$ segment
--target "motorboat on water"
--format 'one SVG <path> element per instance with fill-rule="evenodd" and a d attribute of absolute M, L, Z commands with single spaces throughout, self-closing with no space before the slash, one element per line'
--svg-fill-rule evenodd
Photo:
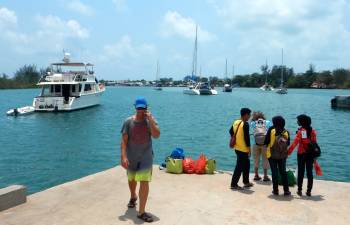
<path fill-rule="evenodd" d="M 33 113 L 35 110 L 36 109 L 32 106 L 23 106 L 25 107 L 15 108 L 8 110 L 6 114 L 9 116 L 16 116 L 27 115 Z"/>
<path fill-rule="evenodd" d="M 42 76 L 37 85 L 41 87 L 41 91 L 40 95 L 34 98 L 33 103 L 34 110 L 42 112 L 61 111 L 70 111 L 89 107 L 97 105 L 100 103 L 100 98 L 106 87 L 98 81 L 93 70 L 94 65 L 90 63 L 76 62 L 70 62 L 70 53 L 64 53 L 64 57 L 63 62 L 52 63 L 49 72 L 43 76 Z"/>

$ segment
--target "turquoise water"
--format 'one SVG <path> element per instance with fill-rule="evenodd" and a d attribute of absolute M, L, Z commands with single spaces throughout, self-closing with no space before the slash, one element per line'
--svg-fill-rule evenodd
<path fill-rule="evenodd" d="M 120 130 L 124 119 L 133 113 L 133 101 L 136 96 L 145 96 L 150 104 L 150 110 L 158 121 L 161 129 L 161 138 L 154 141 L 155 163 L 160 164 L 174 147 L 181 147 L 185 149 L 186 154 L 196 158 L 201 152 L 217 160 L 219 169 L 232 170 L 235 163 L 235 155 L 228 147 L 228 130 L 232 121 L 239 116 L 240 107 L 249 107 L 254 110 L 262 110 L 268 118 L 281 113 L 286 119 L 286 127 L 293 135 L 297 127 L 295 117 L 301 113 L 307 113 L 313 117 L 313 126 L 317 129 L 319 143 L 323 151 L 322 157 L 319 161 L 324 172 L 322 179 L 350 182 L 350 111 L 334 110 L 330 109 L 330 99 L 337 94 L 350 94 L 348 90 L 304 90 L 290 89 L 288 95 L 280 95 L 273 93 L 265 93 L 255 89 L 242 88 L 234 89 L 232 93 L 222 93 L 220 88 L 218 96 L 191 96 L 182 94 L 182 88 L 165 88 L 161 91 L 156 91 L 151 88 L 141 88 L 109 87 L 103 95 L 101 105 L 93 108 L 67 113 L 37 113 L 22 117 L 8 117 L 4 114 L 9 108 L 27 105 L 31 105 L 33 97 L 39 93 L 39 89 L 19 90 L 0 90 L 0 188 L 13 184 L 23 184 L 27 186 L 30 193 L 32 193 L 112 167 L 120 163 Z M 287 162 L 289 167 L 296 168 L 296 151 Z"/>

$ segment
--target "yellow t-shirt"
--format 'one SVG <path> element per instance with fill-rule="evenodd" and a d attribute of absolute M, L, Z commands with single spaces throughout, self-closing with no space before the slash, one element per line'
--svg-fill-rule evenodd
<path fill-rule="evenodd" d="M 240 120 L 236 120 L 233 124 L 233 131 L 236 135 L 236 144 L 234 145 L 234 149 L 239 151 L 248 153 L 250 150 L 250 148 L 246 145 L 244 137 L 244 131 L 243 127 L 244 125 L 244 121 Z M 238 126 L 239 124 L 239 128 Z"/>
<path fill-rule="evenodd" d="M 272 129 L 270 135 L 270 141 L 268 145 L 267 146 L 267 150 L 266 154 L 267 158 L 270 158 L 271 156 L 271 148 L 275 142 L 276 140 L 276 130 L 274 129 Z M 284 138 L 288 139 L 289 137 L 289 135 L 286 129 L 282 134 Z"/>

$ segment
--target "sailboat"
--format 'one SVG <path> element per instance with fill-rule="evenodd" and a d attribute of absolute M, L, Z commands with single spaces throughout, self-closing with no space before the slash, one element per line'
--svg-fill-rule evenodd
<path fill-rule="evenodd" d="M 217 93 L 217 91 L 211 88 L 210 83 L 208 82 L 195 82 L 194 77 L 196 76 L 197 72 L 197 64 L 198 38 L 198 34 L 197 32 L 198 28 L 196 25 L 196 34 L 195 39 L 193 56 L 192 67 L 191 79 L 188 81 L 190 82 L 189 86 L 185 89 L 183 91 L 184 94 L 193 95 L 216 95 Z"/>
<path fill-rule="evenodd" d="M 286 87 L 284 87 L 283 82 L 284 84 L 283 73 L 283 48 L 282 50 L 282 58 L 281 73 L 281 82 L 280 86 L 276 91 L 276 93 L 281 94 L 287 94 L 288 92 Z"/>
<path fill-rule="evenodd" d="M 275 89 L 271 86 L 273 85 L 268 84 L 267 80 L 268 72 L 266 71 L 268 67 L 267 63 L 267 59 L 266 61 L 264 73 L 265 73 L 265 81 L 264 85 L 260 87 L 261 90 L 266 91 L 272 91 Z"/>
<path fill-rule="evenodd" d="M 224 92 L 232 92 L 232 88 L 231 84 L 226 84 L 228 83 L 224 84 L 223 91 Z M 226 59 L 225 74 L 225 81 L 227 81 L 227 59 Z"/>
<path fill-rule="evenodd" d="M 159 67 L 159 63 L 157 60 L 157 66 L 156 79 L 156 83 L 154 89 L 154 90 L 158 90 L 158 91 L 162 90 L 162 84 L 160 83 L 159 76 L 159 69 L 160 71 Z"/>

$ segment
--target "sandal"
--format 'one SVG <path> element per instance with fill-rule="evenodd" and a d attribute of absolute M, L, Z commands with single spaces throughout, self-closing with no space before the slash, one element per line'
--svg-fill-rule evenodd
<path fill-rule="evenodd" d="M 137 217 L 145 222 L 151 223 L 152 221 L 153 223 L 153 217 L 149 214 L 145 212 L 146 213 L 140 214 L 142 215 L 137 215 Z"/>
<path fill-rule="evenodd" d="M 135 208 L 136 204 L 137 198 L 131 198 L 129 201 L 128 206 L 127 204 L 128 208 Z"/>

